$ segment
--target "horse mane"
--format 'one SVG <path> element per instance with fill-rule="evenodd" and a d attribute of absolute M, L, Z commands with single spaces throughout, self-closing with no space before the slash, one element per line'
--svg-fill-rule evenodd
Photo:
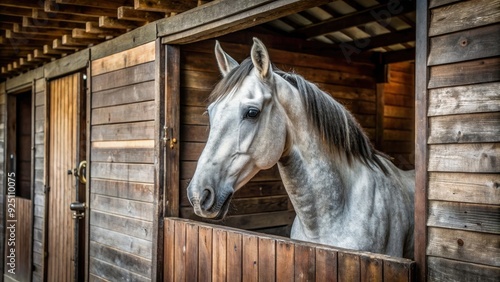
<path fill-rule="evenodd" d="M 285 72 L 273 67 L 273 72 L 280 76 L 298 90 L 304 103 L 309 121 L 317 130 L 324 144 L 329 150 L 332 155 L 341 151 L 345 152 L 348 162 L 351 163 L 354 158 L 361 160 L 364 164 L 371 168 L 376 167 L 380 168 L 384 173 L 388 173 L 387 169 L 378 156 L 385 158 L 388 157 L 374 148 L 369 139 L 359 124 L 347 109 L 328 94 L 320 89 L 314 84 L 308 81 L 298 74 Z M 229 72 L 215 87 L 208 99 L 210 103 L 220 100 L 232 93 L 240 87 L 253 68 L 253 64 L 250 58 L 246 58 L 240 65 Z"/>

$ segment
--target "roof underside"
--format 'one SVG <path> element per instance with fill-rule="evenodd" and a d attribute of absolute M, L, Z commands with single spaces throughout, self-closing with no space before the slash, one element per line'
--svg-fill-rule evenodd
<path fill-rule="evenodd" d="M 165 1 L 143 0 L 108 0 L 104 1 L 82 0 L 47 0 L 43 1 L 21 0 L 0 0 L 0 63 L 2 79 L 15 76 L 49 62 L 128 32 L 136 28 L 157 20 L 172 16 L 205 4 L 211 1 L 192 0 L 182 1 L 175 0 Z M 347 53 L 378 53 L 388 57 L 412 57 L 414 53 L 415 39 L 415 1 L 377 0 L 338 0 L 271 21 L 261 26 L 269 31 L 287 36 L 308 40 L 310 48 L 317 48 L 318 52 L 328 47 Z"/>

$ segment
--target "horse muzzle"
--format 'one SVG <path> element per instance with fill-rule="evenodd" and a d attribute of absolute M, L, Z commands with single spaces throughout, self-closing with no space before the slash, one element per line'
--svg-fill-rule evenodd
<path fill-rule="evenodd" d="M 218 196 L 215 190 L 211 187 L 205 187 L 200 193 L 194 192 L 188 186 L 188 198 L 190 202 L 194 209 L 195 214 L 201 217 L 206 218 L 219 220 L 224 218 L 228 211 L 230 203 L 233 193 L 229 192 L 223 193 Z"/>

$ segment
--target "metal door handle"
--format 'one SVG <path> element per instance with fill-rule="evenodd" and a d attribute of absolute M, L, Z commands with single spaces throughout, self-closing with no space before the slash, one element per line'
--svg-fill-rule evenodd
<path fill-rule="evenodd" d="M 87 164 L 86 160 L 82 161 L 81 161 L 77 169 L 76 175 L 78 178 L 81 184 L 86 184 L 87 180 L 86 179 L 85 172 L 83 172 L 84 168 L 86 171 Z"/>

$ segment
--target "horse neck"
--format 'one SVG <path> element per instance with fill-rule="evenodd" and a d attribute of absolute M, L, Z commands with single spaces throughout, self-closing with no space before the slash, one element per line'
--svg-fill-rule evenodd
<path fill-rule="evenodd" d="M 341 220 L 347 204 L 349 195 L 357 174 L 367 172 L 356 162 L 349 166 L 344 154 L 340 151 L 337 156 L 333 156 L 323 143 L 321 137 L 316 134 L 307 120 L 305 110 L 297 91 L 293 89 L 288 89 L 286 94 L 280 100 L 288 119 L 288 128 L 287 147 L 286 151 L 278 164 L 282 180 L 299 219 L 309 238 L 321 236 L 318 232 L 321 227 L 333 218 Z M 281 90 L 287 89 L 281 86 Z"/>

